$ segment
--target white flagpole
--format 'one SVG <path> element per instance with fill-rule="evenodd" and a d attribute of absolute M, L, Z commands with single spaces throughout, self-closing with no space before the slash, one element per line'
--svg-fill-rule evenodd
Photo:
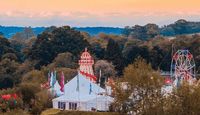
<path fill-rule="evenodd" d="M 79 89 L 80 91 L 79 82 L 79 77 L 80 71 L 78 70 L 77 82 L 77 86 L 78 96 L 79 105 L 78 103 L 78 112 L 80 108 L 80 94 Z"/>
<path fill-rule="evenodd" d="M 99 75 L 99 87 L 101 83 L 101 70 L 100 68 Z"/>
<path fill-rule="evenodd" d="M 99 84 L 98 91 L 96 95 L 96 111 L 98 108 L 98 102 L 97 97 L 99 94 L 100 90 L 101 78 L 101 68 L 99 71 Z"/>

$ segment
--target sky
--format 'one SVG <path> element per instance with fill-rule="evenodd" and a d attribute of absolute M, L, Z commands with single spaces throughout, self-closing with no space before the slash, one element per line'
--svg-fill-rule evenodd
<path fill-rule="evenodd" d="M 185 19 L 191 21 L 200 21 L 200 0 L 0 0 L 0 25 L 7 26 L 34 26 L 32 27 L 41 26 L 58 26 L 69 25 L 74 27 L 99 26 L 122 27 L 127 26 L 140 25 L 144 25 L 148 23 L 155 23 L 161 26 L 169 24 L 174 22 L 180 19 Z"/>

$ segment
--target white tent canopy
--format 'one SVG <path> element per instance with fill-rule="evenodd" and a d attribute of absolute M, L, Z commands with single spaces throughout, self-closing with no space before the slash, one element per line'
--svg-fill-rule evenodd
<path fill-rule="evenodd" d="M 92 93 L 96 94 L 100 93 L 104 93 L 106 92 L 105 89 L 102 88 L 97 85 L 98 84 L 93 83 L 84 76 L 81 74 L 79 74 L 76 76 L 70 81 L 66 84 L 65 83 L 64 90 L 65 94 L 69 94 L 70 91 L 70 95 L 71 94 L 75 92 L 78 92 L 78 90 L 80 94 L 87 94 Z"/>
<path fill-rule="evenodd" d="M 97 85 L 98 84 L 93 83 L 88 79 L 84 76 L 80 74 L 79 74 L 76 76 L 70 81 L 66 84 L 65 85 L 64 90 L 65 94 L 57 98 L 53 99 L 53 108 L 56 108 L 77 110 L 77 109 L 85 111 L 91 111 L 92 108 L 94 108 L 97 110 L 104 111 L 108 111 L 108 108 L 111 102 L 113 102 L 113 98 L 109 96 L 103 95 L 99 95 L 107 92 L 106 91 L 106 90 Z"/>
<path fill-rule="evenodd" d="M 61 90 L 61 87 L 58 82 L 57 80 L 56 83 L 54 85 L 54 89 L 56 93 L 57 96 L 60 96 L 64 94 L 64 92 L 61 92 L 60 88 Z"/>

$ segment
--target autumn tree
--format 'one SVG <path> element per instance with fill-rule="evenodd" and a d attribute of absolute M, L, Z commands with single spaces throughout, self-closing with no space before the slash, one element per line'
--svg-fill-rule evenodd
<path fill-rule="evenodd" d="M 23 107 L 27 109 L 30 109 L 32 114 L 40 114 L 40 112 L 49 106 L 50 97 L 52 99 L 47 90 L 48 89 L 41 89 L 40 85 L 43 83 L 47 82 L 46 81 L 45 77 L 44 72 L 36 70 L 34 70 L 27 73 L 22 77 L 22 81 L 20 85 L 19 86 L 19 91 L 21 92 L 23 103 L 24 104 Z"/>
<path fill-rule="evenodd" d="M 95 75 L 98 76 L 98 81 L 102 82 L 101 83 L 101 87 L 102 86 L 106 85 L 104 83 L 109 79 L 107 78 L 114 77 L 116 73 L 114 66 L 110 63 L 105 60 L 98 60 L 95 64 L 94 69 L 95 67 Z M 101 73 L 101 77 L 100 79 L 100 75 Z"/>
<path fill-rule="evenodd" d="M 183 82 L 180 87 L 174 89 L 172 93 L 167 96 L 164 100 L 164 104 L 159 106 L 162 106 L 163 110 L 163 111 L 158 114 L 169 115 L 199 115 L 200 113 L 199 111 L 200 107 L 200 88 L 199 84 L 196 84 L 190 85 L 186 82 Z M 152 110 L 146 110 L 149 111 L 154 111 Z"/>
<path fill-rule="evenodd" d="M 19 67 L 19 63 L 13 60 L 6 58 L 0 61 L 0 88 L 12 88 L 17 82 L 18 84 L 18 79 L 19 79 L 16 75 L 17 68 Z"/>
<path fill-rule="evenodd" d="M 132 114 L 141 115 L 146 115 L 146 110 L 151 109 L 156 109 L 158 104 L 162 103 L 162 97 L 161 88 L 163 84 L 163 80 L 159 73 L 155 71 L 151 68 L 151 65 L 146 63 L 143 59 L 137 58 L 133 64 L 131 64 L 126 68 L 125 69 L 123 78 L 118 82 L 116 83 L 116 87 L 114 92 L 115 94 L 115 99 L 114 106 L 117 111 L 124 113 L 132 112 Z M 155 111 L 156 114 L 159 111 Z"/>
<path fill-rule="evenodd" d="M 50 67 L 52 69 L 58 67 L 74 68 L 77 68 L 77 63 L 75 62 L 76 60 L 75 59 L 75 55 L 74 57 L 71 53 L 67 52 L 65 53 L 61 53 L 57 55 L 57 56 L 50 65 L 47 66 Z"/>

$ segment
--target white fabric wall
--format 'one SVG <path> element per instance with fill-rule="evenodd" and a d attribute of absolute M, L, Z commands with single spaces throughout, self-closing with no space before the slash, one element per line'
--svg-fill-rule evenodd
<path fill-rule="evenodd" d="M 109 109 L 109 107 L 111 103 L 109 100 L 101 99 L 102 98 L 99 98 L 85 102 L 75 102 L 73 103 L 77 103 L 77 110 L 79 107 L 79 110 L 84 111 L 91 111 L 92 108 L 95 108 L 100 111 L 108 111 Z M 58 101 L 53 101 L 53 108 L 58 109 L 59 109 L 58 106 Z M 65 110 L 69 110 L 69 103 L 70 102 L 66 101 L 65 100 L 66 106 Z M 79 105 L 80 103 L 80 107 Z"/>
<path fill-rule="evenodd" d="M 109 109 L 110 104 L 115 100 L 113 98 L 109 96 L 104 96 L 100 95 L 98 96 L 96 97 L 98 98 L 89 101 L 89 104 L 91 102 L 95 102 L 95 106 L 96 104 L 95 108 L 100 111 L 108 111 Z"/>
<path fill-rule="evenodd" d="M 53 101 L 53 108 L 58 109 L 58 101 Z"/>

